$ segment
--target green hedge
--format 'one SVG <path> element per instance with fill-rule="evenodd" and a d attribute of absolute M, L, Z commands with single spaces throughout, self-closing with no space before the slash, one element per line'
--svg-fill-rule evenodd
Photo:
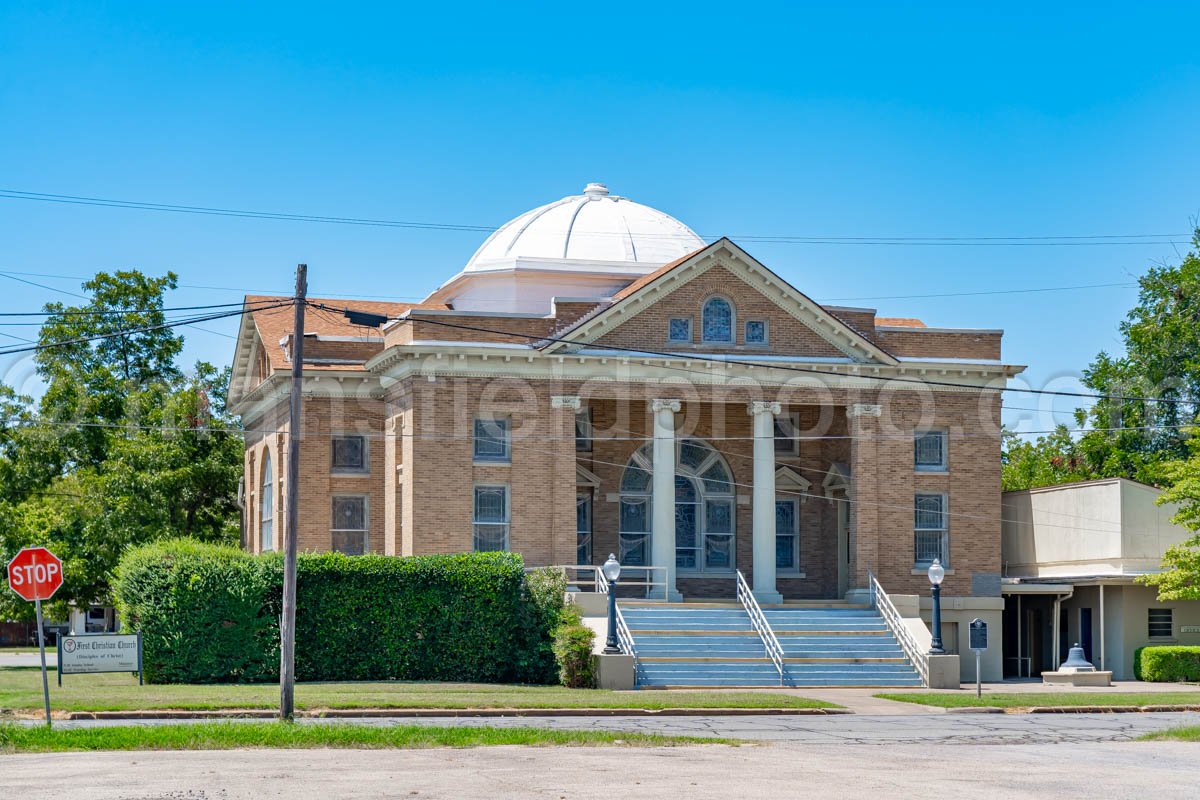
<path fill-rule="evenodd" d="M 1134 675 L 1137 680 L 1160 682 L 1195 681 L 1200 680 L 1200 646 L 1148 646 L 1135 649 L 1134 654 Z"/>
<path fill-rule="evenodd" d="M 298 560 L 296 669 L 298 681 L 382 680 L 429 680 L 479 682 L 550 683 L 558 678 L 551 637 L 562 610 L 561 579 L 536 572 L 527 579 L 520 556 L 508 553 L 438 555 L 406 558 L 303 553 Z M 175 540 L 131 549 L 120 562 L 113 586 L 124 625 L 143 634 L 145 678 L 156 683 L 258 682 L 278 679 L 282 573 L 280 554 L 251 555 L 236 549 Z"/>

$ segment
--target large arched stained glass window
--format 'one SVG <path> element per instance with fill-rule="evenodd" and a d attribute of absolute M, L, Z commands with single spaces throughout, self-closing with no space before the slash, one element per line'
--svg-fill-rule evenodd
<path fill-rule="evenodd" d="M 702 342 L 733 343 L 734 319 L 734 313 L 732 303 L 723 297 L 718 296 L 707 299 L 702 310 Z"/>
<path fill-rule="evenodd" d="M 734 570 L 735 495 L 731 474 L 725 461 L 711 445 L 701 439 L 683 438 L 676 442 L 675 511 L 675 548 L 677 569 L 686 572 L 727 572 Z M 621 482 L 619 526 L 621 563 L 632 566 L 650 565 L 651 507 L 651 478 L 653 466 L 653 443 L 648 443 L 635 452 L 628 461 Z"/>

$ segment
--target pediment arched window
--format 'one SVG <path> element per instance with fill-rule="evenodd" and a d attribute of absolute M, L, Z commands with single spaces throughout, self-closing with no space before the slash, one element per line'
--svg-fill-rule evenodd
<path fill-rule="evenodd" d="M 734 343 L 734 308 L 732 302 L 721 296 L 712 296 L 704 304 L 702 310 L 702 341 L 714 343 Z"/>

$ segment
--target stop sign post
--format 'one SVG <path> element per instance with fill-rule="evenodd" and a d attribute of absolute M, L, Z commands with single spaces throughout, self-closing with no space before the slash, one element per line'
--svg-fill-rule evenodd
<path fill-rule="evenodd" d="M 7 575 L 10 588 L 22 598 L 35 603 L 38 639 L 41 663 L 45 714 L 47 725 L 51 724 L 43 622 L 41 602 L 52 597 L 63 584 L 62 561 L 44 547 L 23 548 L 8 564 Z"/>

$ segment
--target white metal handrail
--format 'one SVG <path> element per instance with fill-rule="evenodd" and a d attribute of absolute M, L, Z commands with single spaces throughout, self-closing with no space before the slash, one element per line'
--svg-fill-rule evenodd
<path fill-rule="evenodd" d="M 784 686 L 785 678 L 785 670 L 783 650 L 740 570 L 736 574 L 737 585 L 736 592 L 737 598 L 749 615 L 751 623 L 762 640 L 767 653 L 779 673 L 780 686 Z"/>
<path fill-rule="evenodd" d="M 620 583 L 622 587 L 644 587 L 644 598 L 667 600 L 666 567 L 650 566 L 623 566 Z M 576 587 L 581 591 L 593 591 L 602 594 L 601 584 L 603 577 L 600 565 L 560 565 L 553 568 L 564 570 L 569 588 Z M 527 567 L 527 573 L 541 568 Z"/>
<path fill-rule="evenodd" d="M 618 643 L 622 652 L 634 658 L 635 675 L 638 665 L 638 659 L 632 635 L 625 621 L 618 604 L 615 609 Z M 607 579 L 599 569 L 596 570 L 598 592 L 607 595 L 609 591 L 609 583 Z"/>
<path fill-rule="evenodd" d="M 868 572 L 871 606 L 878 611 L 918 673 L 924 687 L 929 687 L 928 653 L 921 647 L 904 622 L 898 611 L 872 572 Z"/>

